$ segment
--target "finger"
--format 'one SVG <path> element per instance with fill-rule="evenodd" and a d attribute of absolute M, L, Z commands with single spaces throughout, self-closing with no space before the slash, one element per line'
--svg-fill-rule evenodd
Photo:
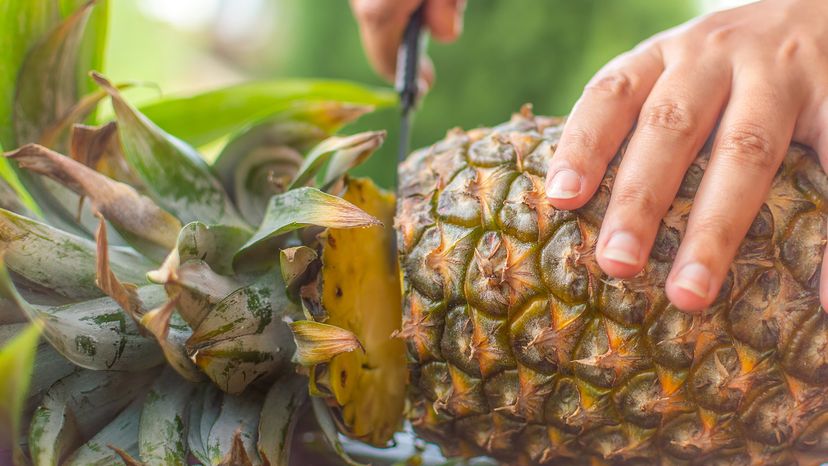
<path fill-rule="evenodd" d="M 418 95 L 423 96 L 433 87 L 435 79 L 435 72 L 433 63 L 427 55 L 423 55 L 420 60 L 418 86 Z"/>
<path fill-rule="evenodd" d="M 778 84 L 784 79 L 770 79 L 775 73 L 750 70 L 734 77 L 734 88 L 713 146 L 713 152 L 695 199 L 685 234 L 666 285 L 667 297 L 680 309 L 691 312 L 700 311 L 711 304 L 719 290 L 740 243 L 767 196 L 772 181 L 789 145 L 799 110 L 796 96 L 781 90 L 793 88 Z M 776 88 L 768 83 L 778 83 Z"/>
<path fill-rule="evenodd" d="M 597 244 L 597 260 L 602 269 L 609 275 L 624 278 L 633 276 L 642 270 L 645 265 L 661 221 L 675 197 L 686 171 L 701 149 L 707 137 L 713 129 L 726 100 L 729 89 L 720 83 L 729 81 L 728 67 L 714 59 L 704 63 L 681 64 L 666 70 L 659 78 L 643 107 L 634 133 L 628 145 L 614 181 L 610 202 L 605 216 Z"/>
<path fill-rule="evenodd" d="M 352 9 L 359 25 L 362 42 L 369 60 L 376 72 L 389 80 L 394 80 L 398 46 L 409 17 L 420 4 L 422 0 L 351 0 Z"/>
<path fill-rule="evenodd" d="M 549 161 L 546 183 L 546 194 L 554 206 L 563 209 L 574 209 L 582 206 L 592 197 L 602 179 L 608 164 L 631 129 L 644 101 L 663 69 L 661 57 L 653 48 L 635 51 L 618 57 L 602 69 L 588 84 L 566 123 L 555 154 Z"/>
<path fill-rule="evenodd" d="M 465 8 L 465 0 L 428 0 L 425 5 L 424 18 L 426 24 L 432 37 L 441 42 L 450 42 L 456 40 L 462 32 L 463 24 L 463 15 Z"/>
<path fill-rule="evenodd" d="M 821 267 L 820 278 L 820 302 L 824 312 L 828 312 L 828 248 L 826 248 L 824 253 Z"/>

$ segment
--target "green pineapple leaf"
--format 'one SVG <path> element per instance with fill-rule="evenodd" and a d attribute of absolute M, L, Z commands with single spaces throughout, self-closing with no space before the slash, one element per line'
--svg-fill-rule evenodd
<path fill-rule="evenodd" d="M 204 465 L 211 465 L 208 452 L 208 437 L 213 425 L 220 415 L 222 399 L 224 395 L 214 384 L 199 384 L 189 403 L 189 408 L 187 436 L 187 443 L 191 454 Z"/>
<path fill-rule="evenodd" d="M 301 187 L 272 197 L 263 221 L 251 239 L 238 250 L 234 259 L 236 269 L 256 268 L 260 270 L 273 265 L 278 261 L 278 237 L 289 232 L 312 225 L 330 228 L 352 228 L 382 225 L 380 221 L 345 200 L 310 187 Z M 253 258 L 257 259 L 253 265 L 249 265 Z"/>
<path fill-rule="evenodd" d="M 158 368 L 134 372 L 106 371 L 80 371 L 71 374 L 52 385 L 46 393 L 32 420 L 29 436 L 29 446 L 32 463 L 38 465 L 51 465 L 58 464 L 60 459 L 74 452 L 117 417 L 120 412 L 145 391 L 159 373 Z"/>
<path fill-rule="evenodd" d="M 66 466 L 80 466 L 99 465 L 120 464 L 124 456 L 138 456 L 138 439 L 142 410 L 143 398 L 139 396 L 91 438 L 77 449 L 66 459 L 59 464 Z"/>
<path fill-rule="evenodd" d="M 279 373 L 289 362 L 294 350 L 293 340 L 285 320 L 299 317 L 302 311 L 287 298 L 283 283 L 270 277 L 264 277 L 256 283 L 236 290 L 211 308 L 186 343 L 187 350 L 193 360 L 210 379 L 224 391 L 233 394 L 241 393 L 246 387 L 257 379 L 271 377 Z M 237 324 L 245 321 L 244 325 Z"/>
<path fill-rule="evenodd" d="M 226 192 L 212 174 L 209 167 L 196 150 L 187 144 L 165 132 L 126 102 L 115 87 L 99 74 L 93 72 L 93 78 L 110 94 L 118 124 L 118 129 L 126 161 L 144 183 L 150 195 L 165 209 L 185 223 L 198 220 L 210 223 L 224 224 L 243 228 L 247 226 L 236 210 Z"/>
<path fill-rule="evenodd" d="M 86 25 L 95 3 L 88 2 L 70 15 L 47 34 L 44 39 L 31 49 L 21 69 L 16 89 L 13 120 L 17 145 L 40 141 L 43 132 L 64 115 L 75 104 L 79 97 L 79 89 L 76 71 Z"/>
<path fill-rule="evenodd" d="M 0 244 L 5 247 L 5 263 L 8 269 L 30 282 L 58 295 L 77 300 L 99 297 L 104 295 L 96 284 L 96 246 L 93 241 L 70 234 L 34 220 L 0 209 Z M 114 272 L 125 281 L 138 284 L 146 283 L 145 273 L 157 266 L 130 248 L 111 246 L 109 250 L 111 265 Z"/>
<path fill-rule="evenodd" d="M 51 178 L 78 194 L 90 200 L 95 210 L 99 212 L 113 225 L 120 235 L 139 251 L 157 261 L 161 262 L 175 245 L 181 226 L 179 221 L 149 198 L 143 195 L 127 184 L 116 181 L 68 157 L 36 144 L 28 144 L 13 152 L 5 154 L 7 158 L 14 159 L 20 167 Z"/>
<path fill-rule="evenodd" d="M 26 141 L 18 141 L 14 134 L 13 114 L 19 86 L 25 76 L 21 70 L 31 50 L 57 27 L 63 19 L 69 17 L 80 9 L 87 9 L 90 2 L 86 0 L 63 0 L 59 2 L 51 0 L 7 0 L 0 3 L 0 69 L 4 70 L 0 75 L 0 145 L 10 149 Z M 76 87 L 70 91 L 76 96 L 88 93 L 95 86 L 86 76 L 89 70 L 100 68 L 104 52 L 108 15 L 108 2 L 103 0 L 97 2 L 86 20 L 84 37 L 74 44 L 76 50 L 67 50 L 67 54 L 53 55 L 61 62 L 60 66 L 69 70 L 66 74 L 58 73 L 53 68 L 45 71 L 64 82 L 58 84 L 62 90 L 68 81 Z M 62 116 L 52 113 L 51 118 Z M 24 84 L 37 86 L 37 82 Z M 63 45 L 52 41 L 57 46 Z"/>
<path fill-rule="evenodd" d="M 31 49 L 21 67 L 16 85 L 13 111 L 14 137 L 14 146 L 41 141 L 45 133 L 67 114 L 79 99 L 79 82 L 76 78 L 87 23 L 94 9 L 94 2 L 87 2 L 49 30 Z M 79 200 L 78 196 L 56 182 L 34 174 L 17 172 L 19 177 L 49 222 L 66 230 L 84 234 L 90 231 L 82 225 L 94 220 L 88 217 L 79 221 L 74 217 Z M 59 149 L 66 148 L 66 133 L 60 139 L 52 135 L 54 147 Z"/>
<path fill-rule="evenodd" d="M 261 395 L 254 393 L 248 393 L 243 396 L 234 396 L 223 393 L 219 404 L 220 408 L 219 414 L 210 425 L 205 444 L 207 456 L 205 463 L 215 465 L 229 464 L 244 466 L 261 463 L 256 445 L 257 433 L 263 401 Z"/>
<path fill-rule="evenodd" d="M 23 464 L 23 454 L 17 441 L 20 435 L 20 425 L 25 401 L 28 395 L 31 377 L 34 370 L 35 355 L 37 351 L 41 328 L 40 323 L 28 325 L 0 347 L 0 394 L 0 439 L 11 439 L 10 445 L 5 444 L 5 440 L 0 440 L 0 462 L 9 462 L 15 464 Z"/>
<path fill-rule="evenodd" d="M 377 149 L 383 142 L 386 135 L 385 131 L 362 132 L 351 136 L 329 138 L 317 145 L 306 157 L 301 167 L 289 186 L 288 190 L 297 188 L 305 185 L 312 179 L 328 160 L 332 157 L 341 159 L 336 163 L 334 171 L 326 177 L 326 183 L 334 180 L 343 175 L 356 160 L 363 160 Z M 341 173 L 338 172 L 344 169 Z"/>
<path fill-rule="evenodd" d="M 244 285 L 235 278 L 218 274 L 204 261 L 196 259 L 189 260 L 183 264 L 179 264 L 178 257 L 172 253 L 159 270 L 150 272 L 148 276 L 153 283 L 163 284 L 169 296 L 176 301 L 176 307 L 182 318 L 193 328 L 197 328 L 214 305 Z"/>
<path fill-rule="evenodd" d="M 332 413 L 325 404 L 325 402 L 322 398 L 314 397 L 310 397 L 314 415 L 327 443 L 344 463 L 350 466 L 367 466 L 352 459 L 345 450 L 339 438 L 337 426 Z"/>
<path fill-rule="evenodd" d="M 20 307 L 30 320 L 43 322 L 43 336 L 67 359 L 81 367 L 99 370 L 141 370 L 158 365 L 164 360 L 156 342 L 141 335 L 137 325 L 124 312 L 118 303 L 108 297 L 57 306 L 31 304 L 22 297 L 15 287 L 5 267 L 0 267 L 0 294 Z M 165 298 L 163 287 L 151 285 L 137 289 L 140 299 L 149 305 L 159 305 Z"/>
<path fill-rule="evenodd" d="M 209 225 L 199 222 L 191 222 L 183 227 L 179 234 L 176 247 L 179 257 L 179 262 L 184 263 L 192 259 L 202 260 L 218 273 L 225 275 L 233 275 L 232 263 L 235 252 L 251 237 L 251 233 L 245 229 L 224 225 Z"/>
<path fill-rule="evenodd" d="M 173 466 L 186 465 L 188 452 L 187 435 L 190 418 L 187 414 L 197 386 L 184 380 L 172 370 L 167 369 L 158 377 L 145 397 L 141 414 L 138 435 L 140 457 L 146 464 L 161 464 Z"/>
<path fill-rule="evenodd" d="M 261 457 L 264 462 L 273 466 L 288 466 L 290 455 L 290 448 L 294 429 L 301 415 L 301 407 L 306 401 L 308 396 L 307 379 L 293 374 L 285 374 L 272 385 L 265 398 L 260 417 L 258 439 L 258 450 Z"/>
<path fill-rule="evenodd" d="M 360 105 L 368 105 L 380 108 L 396 105 L 397 96 L 391 89 L 373 88 L 342 81 L 320 80 L 300 80 L 296 79 L 254 82 L 230 86 L 187 97 L 165 98 L 141 107 L 141 112 L 165 131 L 175 135 L 195 146 L 203 145 L 285 111 L 300 101 L 337 101 Z"/>
<path fill-rule="evenodd" d="M 282 193 L 295 176 L 303 161 L 303 154 L 346 124 L 372 110 L 371 106 L 357 105 L 334 101 L 327 102 L 299 102 L 261 124 L 256 124 L 232 137 L 212 165 L 226 190 L 231 194 L 245 219 L 252 224 L 260 224 L 271 196 Z"/>

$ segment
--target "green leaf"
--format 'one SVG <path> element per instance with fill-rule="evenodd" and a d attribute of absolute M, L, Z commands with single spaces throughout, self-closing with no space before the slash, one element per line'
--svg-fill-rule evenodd
<path fill-rule="evenodd" d="M 51 178 L 80 195 L 89 199 L 95 210 L 101 213 L 116 229 L 127 242 L 141 252 L 155 260 L 161 262 L 175 245 L 181 225 L 177 219 L 129 185 L 113 180 L 70 158 L 36 144 L 29 144 L 5 156 L 16 161 L 20 167 Z"/>
<path fill-rule="evenodd" d="M 151 272 L 148 276 L 154 283 L 163 284 L 169 296 L 176 300 L 176 307 L 184 320 L 193 328 L 197 328 L 213 306 L 243 285 L 234 278 L 217 274 L 212 269 L 205 261 L 191 259 L 179 266 L 177 257 L 172 253 L 159 270 Z"/>
<path fill-rule="evenodd" d="M 242 396 L 233 396 L 225 394 L 222 398 L 220 414 L 211 427 L 207 439 L 206 447 L 210 464 L 218 465 L 229 464 L 244 466 L 261 463 L 256 446 L 257 432 L 263 401 L 260 396 L 249 394 Z"/>
<path fill-rule="evenodd" d="M 8 0 L 0 2 L 0 70 L 4 70 L 0 75 L 0 145 L 9 148 L 16 147 L 18 143 L 15 138 L 12 118 L 17 82 L 21 68 L 31 48 L 43 39 L 60 21 L 88 2 L 87 0 L 64 0 L 57 2 L 50 0 Z M 99 69 L 103 54 L 105 42 L 107 17 L 107 1 L 100 1 L 88 21 L 80 54 L 77 55 L 76 67 L 69 76 L 83 76 L 91 69 Z M 88 88 L 92 83 L 87 80 L 83 81 L 69 78 L 68 81 L 77 82 Z"/>
<path fill-rule="evenodd" d="M 136 324 L 124 312 L 118 303 L 108 297 L 59 306 L 47 306 L 30 304 L 19 294 L 5 268 L 0 266 L 0 293 L 20 306 L 32 321 L 42 321 L 44 329 L 44 336 L 58 351 L 75 364 L 82 367 L 99 370 L 140 370 L 159 365 L 164 359 L 154 341 L 141 335 Z M 163 288 L 156 286 L 147 286 L 139 289 L 138 296 L 149 305 L 159 305 L 165 298 Z"/>
<path fill-rule="evenodd" d="M 33 371 L 36 352 L 41 328 L 36 324 L 30 324 L 13 338 L 0 347 L 0 389 L 0 439 L 11 439 L 10 445 L 5 444 L 5 440 L 0 440 L 0 463 L 10 459 L 15 464 L 23 464 L 23 453 L 20 449 L 19 443 L 21 418 L 24 408 L 24 403 L 28 395 L 29 386 Z"/>
<path fill-rule="evenodd" d="M 311 401 L 315 417 L 324 436 L 327 442 L 341 460 L 346 464 L 350 466 L 367 466 L 352 459 L 344 449 L 338 435 L 338 430 L 332 414 L 326 405 L 323 399 L 316 397 L 311 397 Z"/>
<path fill-rule="evenodd" d="M 177 249 L 181 263 L 194 259 L 202 260 L 218 273 L 225 275 L 233 275 L 233 270 L 232 262 L 234 253 L 252 236 L 248 230 L 224 225 L 209 225 L 199 222 L 191 222 L 183 227 L 179 234 L 177 242 Z"/>
<path fill-rule="evenodd" d="M 201 221 L 245 228 L 246 224 L 239 215 L 219 182 L 215 179 L 208 166 L 197 151 L 182 141 L 166 133 L 124 100 L 116 88 L 99 74 L 93 74 L 93 78 L 110 94 L 118 124 L 118 129 L 126 160 L 144 183 L 150 195 L 166 210 L 178 217 L 182 222 Z"/>
<path fill-rule="evenodd" d="M 35 410 L 38 406 L 47 390 L 57 381 L 73 373 L 86 370 L 75 365 L 58 352 L 46 339 L 41 338 L 36 353 L 34 366 L 34 370 L 29 387 L 28 396 L 22 425 L 28 426 L 31 421 L 31 417 Z"/>
<path fill-rule="evenodd" d="M 9 161 L 4 157 L 0 157 L 0 177 L 14 192 L 23 206 L 31 212 L 38 216 L 42 216 L 42 211 L 24 185 Z M 28 215 L 24 208 L 19 210 L 11 208 L 6 209 L 22 215 Z M 0 143 L 0 153 L 4 152 L 2 145 Z"/>
<path fill-rule="evenodd" d="M 308 395 L 307 379 L 293 374 L 285 374 L 273 384 L 266 395 L 260 416 L 258 438 L 258 449 L 263 461 L 272 466 L 289 466 L 290 450 L 294 429 L 301 415 L 301 408 L 307 399 Z"/>
<path fill-rule="evenodd" d="M 386 134 L 383 130 L 381 137 L 378 137 L 374 140 L 358 146 L 339 150 L 330 158 L 322 183 L 322 190 L 329 191 L 352 169 L 357 167 L 367 160 L 383 142 Z"/>
<path fill-rule="evenodd" d="M 78 95 L 85 95 L 96 90 L 97 86 L 89 77 L 90 70 L 103 70 L 105 52 L 107 47 L 107 40 L 109 25 L 109 0 L 98 0 L 87 22 L 85 34 L 78 53 L 77 79 L 78 87 Z M 79 3 L 87 0 L 62 0 L 63 5 L 68 7 L 70 12 Z M 94 110 L 88 117 L 87 122 L 92 123 L 94 119 Z"/>
<path fill-rule="evenodd" d="M 203 465 L 211 465 L 207 448 L 210 431 L 220 414 L 222 400 L 224 395 L 214 384 L 206 383 L 197 386 L 195 393 L 190 402 L 189 408 L 187 441 L 190 451 Z"/>
<path fill-rule="evenodd" d="M 260 378 L 275 375 L 288 363 L 293 353 L 293 342 L 285 318 L 297 318 L 302 311 L 287 298 L 283 283 L 266 275 L 258 282 L 235 291 L 212 307 L 187 342 L 188 353 L 198 366 L 224 391 L 235 394 L 241 392 L 251 383 Z"/>
<path fill-rule="evenodd" d="M 366 158 L 383 143 L 386 133 L 382 131 L 360 133 L 355 135 L 343 137 L 332 137 L 322 142 L 307 155 L 296 176 L 292 181 L 288 189 L 294 189 L 307 184 L 330 158 L 341 152 L 339 158 L 347 161 Z M 338 161 L 337 167 L 341 167 L 347 164 Z"/>
<path fill-rule="evenodd" d="M 171 370 L 167 369 L 155 382 L 145 398 L 142 409 L 138 436 L 139 442 L 140 458 L 146 463 L 152 465 L 182 466 L 187 464 L 188 447 L 187 442 L 190 402 L 196 389 L 197 385 L 189 383 Z"/>
<path fill-rule="evenodd" d="M 79 447 L 108 424 L 127 406 L 137 397 L 143 393 L 158 374 L 158 370 L 131 372 L 99 371 L 82 371 L 74 373 L 55 383 L 45 395 L 41 405 L 35 413 L 30 429 L 29 446 L 32 463 L 37 466 L 56 465 L 62 457 Z"/>
<path fill-rule="evenodd" d="M 251 239 L 237 252 L 234 261 L 237 269 L 247 259 L 254 256 L 259 260 L 259 264 L 273 265 L 278 259 L 278 242 L 274 242 L 281 235 L 308 226 L 313 225 L 330 228 L 352 228 L 382 225 L 380 221 L 352 204 L 340 198 L 309 187 L 302 187 L 272 197 L 262 223 Z"/>
<path fill-rule="evenodd" d="M 80 60 L 80 50 L 88 20 L 94 8 L 94 2 L 87 2 L 77 10 L 67 3 L 62 11 L 70 15 L 43 35 L 43 40 L 32 47 L 21 67 L 15 89 L 13 121 L 14 127 L 14 144 L 6 144 L 10 147 L 40 141 L 45 131 L 66 115 L 79 99 L 79 82 L 76 78 L 78 68 L 83 65 Z M 74 218 L 79 198 L 55 182 L 29 173 L 19 173 L 20 178 L 50 223 L 71 231 L 86 232 Z M 61 142 L 65 144 L 65 137 Z"/>
<path fill-rule="evenodd" d="M 32 217 L 36 216 L 22 201 L 19 194 L 3 177 L 2 173 L 0 173 L 0 207 L 1 208 L 23 215 Z M 0 172 L 5 168 L 8 168 L 14 174 L 13 170 L 8 165 L 0 164 Z"/>
<path fill-rule="evenodd" d="M 62 464 L 66 466 L 76 466 L 117 465 L 122 463 L 120 455 L 111 447 L 115 447 L 129 454 L 138 454 L 138 439 L 143 400 L 139 397 L 135 400 L 88 441 L 74 452 Z"/>
<path fill-rule="evenodd" d="M 17 84 L 13 119 L 17 145 L 39 141 L 44 131 L 67 112 L 76 102 L 78 98 L 77 66 L 80 48 L 84 35 L 84 30 L 93 7 L 93 3 L 88 3 L 75 11 L 45 36 L 44 40 L 31 49 L 21 69 Z"/>
<path fill-rule="evenodd" d="M 104 295 L 96 284 L 96 246 L 93 241 L 70 234 L 31 219 L 0 209 L 0 243 L 5 249 L 5 262 L 8 268 L 29 282 L 72 299 L 86 299 Z M 113 270 L 122 280 L 138 284 L 146 282 L 145 273 L 156 266 L 130 248 L 110 247 L 110 259 Z"/>
<path fill-rule="evenodd" d="M 342 81 L 316 80 L 279 80 L 247 83 L 218 89 L 189 97 L 166 98 L 142 107 L 140 111 L 166 131 L 173 134 L 194 145 L 199 146 L 235 132 L 251 124 L 288 109 L 298 101 L 336 101 L 380 107 L 393 106 L 397 101 L 396 93 L 389 89 L 377 89 Z"/>
<path fill-rule="evenodd" d="M 271 196 L 283 192 L 294 177 L 302 163 L 302 155 L 347 123 L 370 111 L 373 107 L 334 102 L 300 102 L 263 123 L 247 129 L 232 137 L 214 163 L 213 167 L 225 188 L 231 195 L 245 219 L 252 224 L 260 224 Z"/>

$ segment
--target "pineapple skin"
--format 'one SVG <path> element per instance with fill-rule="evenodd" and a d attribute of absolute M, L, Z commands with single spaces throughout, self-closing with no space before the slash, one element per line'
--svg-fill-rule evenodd
<path fill-rule="evenodd" d="M 450 131 L 444 140 L 412 154 L 400 167 L 400 192 L 396 222 L 404 295 L 403 325 L 398 335 L 406 340 L 411 374 L 408 415 L 421 437 L 439 444 L 447 455 L 490 455 L 508 464 L 807 465 L 828 460 L 828 317 L 819 305 L 818 288 L 828 205 L 828 180 L 810 149 L 792 145 L 765 203 L 742 244 L 722 291 L 713 305 L 698 317 L 682 313 L 671 305 L 663 292 L 664 282 L 679 245 L 695 193 L 710 154 L 706 147 L 688 171 L 674 203 L 663 221 L 645 272 L 627 281 L 605 276 L 594 260 L 594 246 L 620 156 L 614 159 L 598 192 L 584 208 L 572 212 L 553 209 L 544 196 L 545 161 L 553 155 L 563 125 L 560 119 L 533 116 L 527 106 L 509 122 L 493 128 Z"/>

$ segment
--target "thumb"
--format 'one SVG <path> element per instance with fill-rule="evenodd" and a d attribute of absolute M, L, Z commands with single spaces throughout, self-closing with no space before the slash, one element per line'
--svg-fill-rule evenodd
<path fill-rule="evenodd" d="M 462 32 L 463 26 L 463 18 L 466 2 L 465 0 L 428 0 L 425 6 L 425 23 L 428 27 L 432 37 L 441 42 L 450 42 L 456 40 Z"/>

